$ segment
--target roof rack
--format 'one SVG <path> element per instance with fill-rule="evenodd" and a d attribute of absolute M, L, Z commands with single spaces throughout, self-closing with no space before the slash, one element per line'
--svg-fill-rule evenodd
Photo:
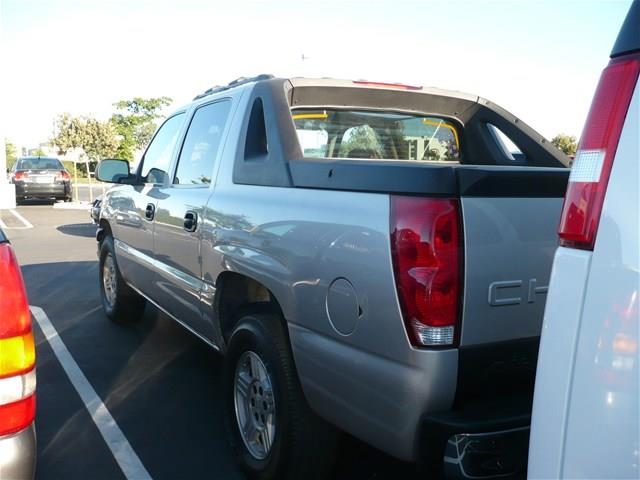
<path fill-rule="evenodd" d="M 208 89 L 204 92 L 200 94 L 193 98 L 193 101 L 203 98 L 212 94 L 227 90 L 241 85 L 253 82 L 272 79 L 274 76 L 270 74 L 261 74 L 254 77 L 240 77 L 232 81 L 228 84 L 223 86 L 215 86 Z"/>

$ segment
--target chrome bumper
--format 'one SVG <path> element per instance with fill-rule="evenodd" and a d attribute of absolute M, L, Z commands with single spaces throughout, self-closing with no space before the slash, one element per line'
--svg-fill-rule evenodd
<path fill-rule="evenodd" d="M 505 431 L 474 434 L 456 434 L 448 440 L 445 451 L 443 471 L 445 477 L 451 479 L 471 479 L 491 478 L 511 476 L 524 477 L 526 473 L 529 432 L 529 427 L 524 427 Z"/>
<path fill-rule="evenodd" d="M 0 437 L 0 477 L 3 479 L 30 480 L 34 479 L 36 458 L 36 436 L 34 423 L 30 426 L 12 435 Z"/>

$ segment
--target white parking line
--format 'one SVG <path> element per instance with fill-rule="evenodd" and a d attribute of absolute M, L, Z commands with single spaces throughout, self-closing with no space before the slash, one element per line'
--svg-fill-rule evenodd
<path fill-rule="evenodd" d="M 19 213 L 15 210 L 11 209 L 8 211 L 11 212 L 17 219 L 21 221 L 24 226 L 18 227 L 7 226 L 5 222 L 0 219 L 0 228 L 7 230 L 8 229 L 27 229 L 34 228 L 32 224 L 24 217 Z"/>
<path fill-rule="evenodd" d="M 11 208 L 10 212 L 17 218 L 21 221 L 22 221 L 25 226 L 24 228 L 33 228 L 33 226 L 28 220 L 15 210 Z"/>
<path fill-rule="evenodd" d="M 31 312 L 44 334 L 58 360 L 83 402 L 90 415 L 123 473 L 128 479 L 142 480 L 151 479 L 151 477 L 119 427 L 73 358 L 42 308 L 31 305 Z"/>

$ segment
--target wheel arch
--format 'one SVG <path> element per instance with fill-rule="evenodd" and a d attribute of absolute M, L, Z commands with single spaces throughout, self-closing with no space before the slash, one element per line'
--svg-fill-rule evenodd
<path fill-rule="evenodd" d="M 273 313 L 278 314 L 288 335 L 287 323 L 282 304 L 273 291 L 262 282 L 250 276 L 238 272 L 224 271 L 218 277 L 216 281 L 216 290 L 214 304 L 216 318 L 219 320 L 220 332 L 225 348 L 233 330 L 240 319 L 250 313 Z"/>
<path fill-rule="evenodd" d="M 99 221 L 98 228 L 96 232 L 96 239 L 99 243 L 103 240 L 105 236 L 113 236 L 112 230 L 109 222 L 105 219 L 101 218 Z"/>

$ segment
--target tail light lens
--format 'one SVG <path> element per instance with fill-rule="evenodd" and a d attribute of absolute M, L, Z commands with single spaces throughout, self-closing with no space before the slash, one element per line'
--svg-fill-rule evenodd
<path fill-rule="evenodd" d="M 6 435 L 15 433 L 27 427 L 32 421 L 35 416 L 35 395 L 32 395 L 19 401 L 4 405 L 0 405 L 0 435 Z M 30 419 L 25 422 L 25 419 Z"/>
<path fill-rule="evenodd" d="M 19 172 L 15 172 L 14 176 L 14 180 L 22 180 L 29 177 L 27 172 L 17 171 Z"/>
<path fill-rule="evenodd" d="M 602 73 L 587 119 L 570 176 L 559 227 L 560 245 L 589 250 L 593 250 L 607 186 L 620 136 L 640 70 L 640 55 L 622 57 L 612 60 Z"/>
<path fill-rule="evenodd" d="M 409 339 L 414 346 L 453 345 L 456 338 L 459 321 L 459 307 L 462 290 L 461 281 L 462 257 L 459 204 L 457 199 L 429 199 L 413 197 L 391 197 L 391 247 L 397 291 Z"/>
<path fill-rule="evenodd" d="M 70 180 L 70 176 L 69 173 L 63 170 L 64 171 L 60 171 L 56 178 L 57 181 L 66 181 Z"/>
<path fill-rule="evenodd" d="M 35 412 L 35 349 L 29 307 L 21 273 L 12 248 L 8 243 L 0 243 L 0 413 L 0 436 L 14 433 L 27 427 L 34 420 Z"/>

